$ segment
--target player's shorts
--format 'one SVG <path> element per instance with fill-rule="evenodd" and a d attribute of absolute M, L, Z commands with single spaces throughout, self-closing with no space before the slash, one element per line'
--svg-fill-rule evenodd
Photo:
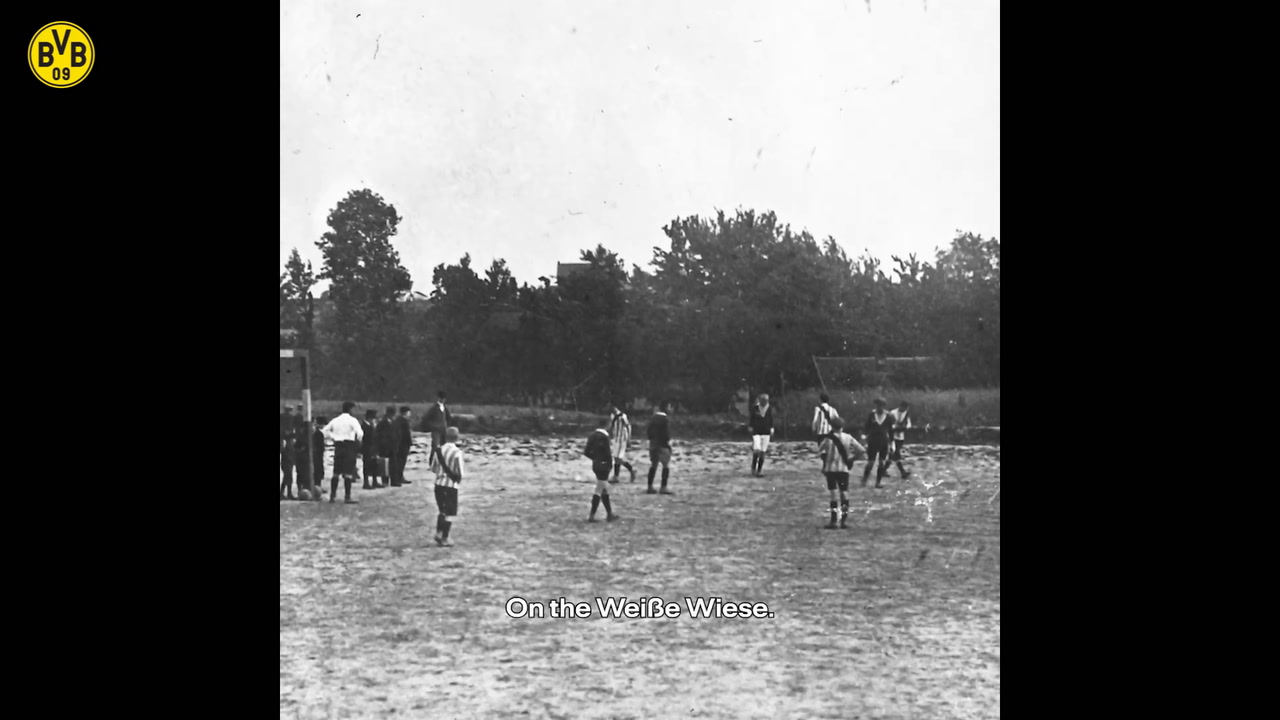
<path fill-rule="evenodd" d="M 440 485 L 434 485 L 435 498 L 439 513 L 449 517 L 453 517 L 457 515 L 458 505 L 458 497 L 457 488 Z"/>
<path fill-rule="evenodd" d="M 753 451 L 762 453 L 767 452 L 770 440 L 771 439 L 769 435 L 753 435 L 752 440 L 752 447 Z"/>
<path fill-rule="evenodd" d="M 878 441 L 869 441 L 867 445 L 867 462 L 873 462 L 878 459 L 881 462 L 887 462 L 889 451 L 889 444 L 887 440 L 882 440 Z"/>
<path fill-rule="evenodd" d="M 650 458 L 651 464 L 660 464 L 665 467 L 669 466 L 671 458 L 671 448 L 656 447 L 650 449 Z"/>
<path fill-rule="evenodd" d="M 352 441 L 340 441 L 335 444 L 334 474 L 355 476 L 357 474 L 356 461 L 359 450 L 357 444 Z"/>
<path fill-rule="evenodd" d="M 613 468 L 612 461 L 603 462 L 593 461 L 592 469 L 598 481 L 607 481 Z"/>
<path fill-rule="evenodd" d="M 838 489 L 843 492 L 848 490 L 849 480 L 849 472 L 825 472 L 828 490 L 834 490 Z"/>

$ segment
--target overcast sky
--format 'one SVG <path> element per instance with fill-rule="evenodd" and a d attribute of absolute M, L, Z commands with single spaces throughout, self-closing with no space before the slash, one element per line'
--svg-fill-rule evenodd
<path fill-rule="evenodd" d="M 744 208 L 775 211 L 781 220 L 821 238 L 831 235 L 852 255 L 917 254 L 928 260 L 960 230 L 1000 237 L 999 1 L 995 0 L 873 0 L 869 13 L 866 0 L 457 0 L 281 0 L 281 265 L 294 246 L 319 269 L 318 241 L 328 212 L 349 190 L 368 186 L 395 206 L 404 219 L 394 242 L 419 291 L 431 292 L 431 268 L 470 252 L 479 272 L 495 257 L 506 258 L 519 282 L 532 282 L 601 242 L 630 264 L 648 265 L 655 246 L 668 247 L 661 228 L 675 218 Z"/>

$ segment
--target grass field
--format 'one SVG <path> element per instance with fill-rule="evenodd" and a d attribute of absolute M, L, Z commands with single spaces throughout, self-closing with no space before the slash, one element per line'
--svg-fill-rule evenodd
<path fill-rule="evenodd" d="M 938 427 L 963 428 L 1000 424 L 1000 390 L 993 389 L 938 390 L 866 390 L 831 392 L 833 403 L 844 418 L 861 417 L 870 412 L 874 398 L 883 397 L 894 406 L 903 399 L 912 403 L 913 425 L 920 426 L 929 423 Z M 534 433 L 554 422 L 590 426 L 604 418 L 602 414 L 559 409 L 450 403 L 451 412 L 486 418 L 527 419 L 532 422 L 516 423 L 512 431 Z M 784 418 L 788 430 L 800 438 L 807 432 L 820 391 L 813 390 L 790 393 L 783 399 L 775 398 L 775 419 L 780 437 Z M 673 432 L 684 437 L 709 437 L 721 434 L 726 424 L 743 423 L 745 418 L 728 413 L 717 415 L 694 415 L 674 413 L 671 420 Z M 342 400 L 315 400 L 312 411 L 318 416 L 335 417 L 341 410 Z M 358 401 L 359 409 L 377 408 L 380 416 L 389 402 Z M 410 406 L 416 419 L 420 419 L 429 407 L 430 403 L 404 403 Z M 283 399 L 281 404 L 295 404 L 297 400 Z M 643 414 L 637 414 L 636 420 L 643 421 Z"/>
<path fill-rule="evenodd" d="M 750 477 L 748 445 L 729 442 L 676 442 L 671 496 L 643 495 L 647 457 L 637 464 L 637 482 L 610 486 L 619 522 L 586 524 L 593 484 L 578 439 L 466 436 L 467 468 L 451 549 L 433 544 L 435 509 L 421 435 L 408 464 L 409 487 L 355 492 L 361 504 L 281 502 L 280 710 L 282 718 L 433 717 L 663 718 L 993 718 L 999 716 L 1000 544 L 997 448 L 924 446 L 910 448 L 911 480 L 888 479 L 883 490 L 853 486 L 850 530 L 824 531 L 827 496 L 811 443 L 775 443 L 763 478 Z M 686 597 L 767 603 L 775 617 L 763 619 L 577 619 L 511 619 L 503 608 L 515 595 L 533 601 L 658 597 L 683 605 Z"/>

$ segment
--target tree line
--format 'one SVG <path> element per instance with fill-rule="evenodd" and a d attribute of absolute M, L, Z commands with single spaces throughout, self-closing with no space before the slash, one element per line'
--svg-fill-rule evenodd
<path fill-rule="evenodd" d="M 439 386 L 470 403 L 533 404 L 572 402 L 591 410 L 609 398 L 666 397 L 695 412 L 722 411 L 739 388 L 771 392 L 819 385 L 811 356 L 938 357 L 941 368 L 931 376 L 897 378 L 899 383 L 945 387 L 999 386 L 999 241 L 961 232 L 931 262 L 894 256 L 891 270 L 867 254 L 852 260 L 831 236 L 821 241 L 780 222 L 774 213 L 747 210 L 675 219 L 663 228 L 669 247 L 655 247 L 647 267 L 631 266 L 602 244 L 580 253 L 585 269 L 562 278 L 519 283 L 501 258 L 477 273 L 470 256 L 433 268 L 429 301 L 420 305 L 401 301 L 413 285 L 391 242 L 402 217 L 378 195 L 366 189 L 350 192 L 328 216 L 329 230 L 318 241 L 324 264 L 318 274 L 294 251 L 281 276 L 281 327 L 297 333 L 281 344 L 312 350 L 313 392 L 318 397 L 413 401 L 429 400 Z M 319 304 L 312 291 L 319 280 L 330 282 L 325 302 Z"/>

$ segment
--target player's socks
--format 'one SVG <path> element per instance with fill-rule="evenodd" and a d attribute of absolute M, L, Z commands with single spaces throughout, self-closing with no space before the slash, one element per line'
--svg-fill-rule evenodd
<path fill-rule="evenodd" d="M 669 468 L 664 467 L 662 471 L 661 482 L 661 490 L 665 491 L 666 490 L 669 478 Z"/>
<path fill-rule="evenodd" d="M 344 502 L 347 504 L 358 504 L 358 501 L 352 499 L 351 494 L 354 478 L 350 477 L 344 477 L 345 485 L 345 495 Z"/>
<path fill-rule="evenodd" d="M 591 505 L 590 517 L 593 519 L 602 500 L 601 495 L 597 494 L 592 496 Z"/>
<path fill-rule="evenodd" d="M 600 496 L 600 500 L 604 506 L 606 510 L 607 516 L 610 518 L 614 517 L 611 505 L 609 494 L 605 493 Z"/>
<path fill-rule="evenodd" d="M 330 499 L 331 504 L 336 501 L 336 491 L 338 487 L 339 478 L 336 474 L 331 478 Z"/>
<path fill-rule="evenodd" d="M 452 545 L 449 541 L 449 535 L 452 523 L 447 520 L 443 521 L 442 538 L 442 545 L 447 546 Z"/>
<path fill-rule="evenodd" d="M 649 490 L 652 490 L 657 468 L 656 465 L 651 465 L 651 466 L 648 472 L 648 486 Z"/>
<path fill-rule="evenodd" d="M 841 509 L 840 526 L 845 528 L 845 526 L 849 512 L 849 503 L 847 498 L 842 498 L 840 505 Z"/>
<path fill-rule="evenodd" d="M 833 526 L 836 522 L 837 518 L 837 501 L 833 499 L 829 501 L 829 510 L 830 522 Z"/>

